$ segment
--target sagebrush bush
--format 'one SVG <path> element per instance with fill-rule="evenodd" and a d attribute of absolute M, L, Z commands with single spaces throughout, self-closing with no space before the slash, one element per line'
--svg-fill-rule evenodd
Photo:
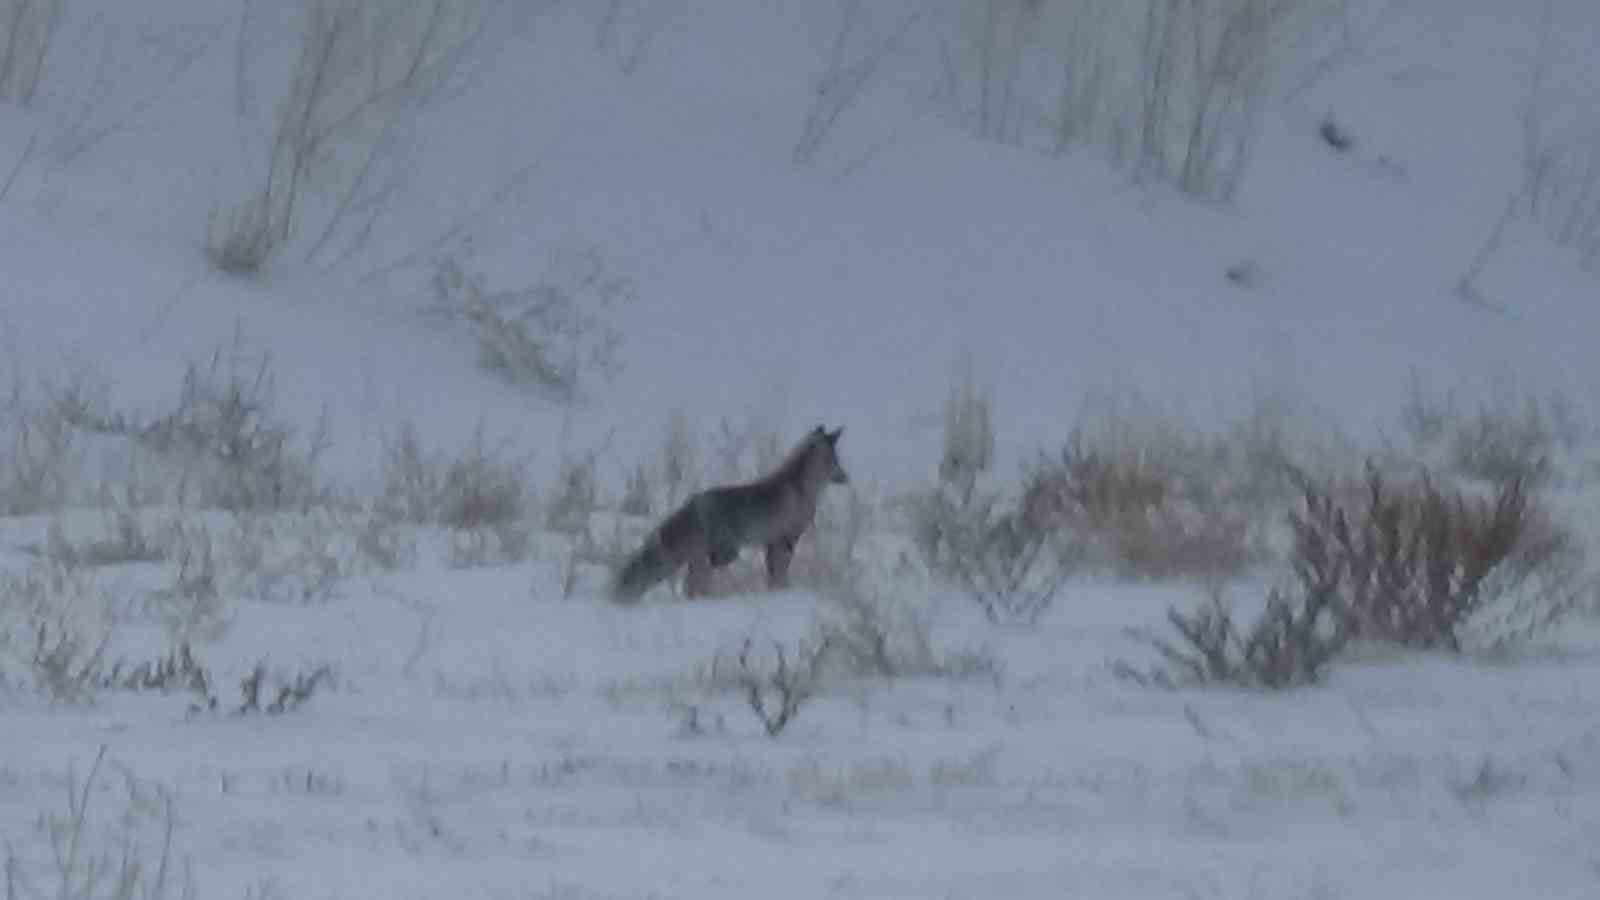
<path fill-rule="evenodd" d="M 542 279 L 527 287 L 491 292 L 481 276 L 468 271 L 461 262 L 451 259 L 440 264 L 433 278 L 434 294 L 443 312 L 467 324 L 477 342 L 481 365 L 513 383 L 538 387 L 559 402 L 573 402 L 593 379 L 608 380 L 619 370 L 622 333 L 613 320 L 617 309 L 631 302 L 638 291 L 630 278 L 620 274 L 596 249 L 581 248 L 555 254 Z"/>
<path fill-rule="evenodd" d="M 1120 577 L 1161 579 L 1186 577 L 1212 583 L 1235 575 L 1264 556 L 1261 522 L 1274 501 L 1276 465 L 1225 439 L 1162 432 L 1133 440 L 1094 438 L 1078 431 L 1055 457 L 1042 457 L 1025 476 L 1023 503 L 1026 518 L 1037 526 L 1068 533 L 1081 543 L 1087 563 L 1107 567 Z"/>
<path fill-rule="evenodd" d="M 1414 648 L 1462 649 L 1462 633 L 1471 620 L 1496 598 L 1491 577 L 1529 545 L 1537 515 L 1526 481 L 1517 478 L 1498 484 L 1490 497 L 1478 498 L 1442 488 L 1426 473 L 1412 484 L 1393 489 L 1375 466 L 1368 464 L 1363 502 L 1353 507 L 1334 501 L 1332 491 L 1305 480 L 1305 508 L 1290 520 L 1299 543 L 1316 542 L 1345 569 L 1342 604 L 1357 635 Z M 1547 549 L 1536 555 L 1553 562 L 1553 535 L 1541 537 Z"/>
<path fill-rule="evenodd" d="M 1242 628 L 1216 592 L 1209 603 L 1192 612 L 1168 611 L 1175 639 L 1142 629 L 1135 634 L 1158 649 L 1167 667 L 1146 673 L 1121 666 L 1122 672 L 1144 682 L 1225 683 L 1276 689 L 1314 682 L 1352 639 L 1363 638 L 1411 648 L 1462 651 L 1466 631 L 1499 601 L 1510 598 L 1513 609 L 1496 617 L 1503 636 L 1516 636 L 1548 623 L 1570 605 L 1569 583 L 1575 550 L 1566 534 L 1541 515 L 1520 478 L 1499 484 L 1490 497 L 1474 497 L 1443 489 L 1426 475 L 1400 488 L 1392 488 L 1375 466 L 1368 464 L 1362 499 L 1345 500 L 1338 486 L 1297 473 L 1302 503 L 1287 517 L 1293 541 L 1288 560 L 1295 577 L 1295 586 L 1271 591 L 1260 616 Z M 1539 578 L 1553 589 L 1522 598 L 1520 588 Z"/>
<path fill-rule="evenodd" d="M 1176 638 L 1163 636 L 1146 628 L 1133 633 L 1158 651 L 1166 667 L 1143 672 L 1122 664 L 1116 671 L 1137 681 L 1172 686 L 1183 684 L 1224 684 L 1280 690 L 1317 682 L 1348 641 L 1351 633 L 1338 607 L 1337 582 L 1304 579 L 1295 589 L 1269 592 L 1264 608 L 1250 624 L 1240 626 L 1231 607 L 1216 593 L 1197 609 L 1187 612 L 1169 608 L 1167 620 Z"/>
<path fill-rule="evenodd" d="M 14 389 L 4 408 L 0 408 L 0 515 L 13 516 L 30 515 L 58 508 L 67 501 L 72 487 L 75 433 L 68 420 L 50 411 L 31 408 L 20 386 Z"/>
<path fill-rule="evenodd" d="M 326 500 L 318 475 L 318 461 L 328 445 L 326 420 L 303 439 L 278 406 L 275 375 L 269 355 L 244 352 L 241 338 L 236 337 L 229 348 L 215 350 L 206 366 L 191 363 L 185 370 L 177 402 L 172 411 L 143 425 L 121 415 L 99 416 L 94 426 L 133 437 L 183 466 L 180 501 L 192 491 L 201 505 L 235 511 L 304 508 Z"/>
<path fill-rule="evenodd" d="M 930 569 L 957 582 L 992 623 L 1033 623 L 1048 610 L 1081 557 L 1069 534 L 1036 517 L 1024 498 L 978 493 L 961 499 L 945 491 L 932 491 L 915 501 L 913 509 L 915 539 Z"/>
<path fill-rule="evenodd" d="M 385 444 L 383 471 L 383 493 L 378 503 L 379 512 L 409 523 L 442 525 L 460 530 L 505 525 L 523 519 L 528 511 L 528 491 L 522 475 L 522 460 L 511 459 L 489 447 L 481 427 L 475 434 L 472 443 L 458 456 L 449 460 L 424 448 L 413 426 L 405 425 L 395 439 Z"/>
<path fill-rule="evenodd" d="M 277 22 L 273 16 L 246 15 L 242 21 L 236 77 L 239 91 L 272 97 L 261 105 L 239 98 L 242 116 L 257 108 L 269 110 L 270 120 L 248 123 L 266 139 L 244 147 L 246 177 L 232 200 L 213 207 L 204 247 L 216 267 L 231 274 L 254 274 L 290 245 L 302 251 L 306 263 L 335 266 L 363 249 L 400 184 L 392 171 L 410 148 L 397 139 L 439 85 L 454 70 L 482 24 L 482 6 L 475 0 L 392 2 L 388 0 L 295 0 L 285 4 L 297 28 L 293 35 L 256 32 Z M 286 46 L 295 50 L 287 69 L 271 67 L 275 82 L 255 77 L 255 48 Z"/>

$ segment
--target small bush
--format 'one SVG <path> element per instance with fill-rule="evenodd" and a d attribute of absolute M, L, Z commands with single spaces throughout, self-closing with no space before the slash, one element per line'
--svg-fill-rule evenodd
<path fill-rule="evenodd" d="M 271 18 L 245 15 L 235 78 L 240 90 L 271 97 L 261 105 L 239 97 L 242 114 L 255 107 L 270 111 L 270 121 L 249 123 L 268 139 L 246 149 L 249 174 L 233 202 L 218 205 L 208 225 L 206 251 L 218 269 L 233 274 L 253 274 L 289 245 L 302 247 L 306 263 L 333 265 L 348 259 L 364 247 L 400 183 L 394 173 L 405 145 L 395 138 L 425 106 L 430 93 L 454 70 L 482 24 L 480 5 L 469 0 L 393 3 L 364 0 L 303 0 L 294 4 L 295 36 L 255 32 Z M 282 81 L 264 84 L 254 77 L 253 48 L 281 49 L 287 41 L 294 41 L 290 68 L 272 70 Z"/>
<path fill-rule="evenodd" d="M 917 542 L 930 569 L 956 581 L 992 623 L 1034 623 L 1052 604 L 1076 565 L 1078 555 L 1060 530 L 1035 517 L 1023 498 L 1009 499 L 987 494 L 960 500 L 940 490 L 924 496 L 914 509 Z"/>
<path fill-rule="evenodd" d="M 1299 542 L 1317 542 L 1346 569 L 1343 604 L 1358 635 L 1415 648 L 1461 651 L 1463 630 L 1494 598 L 1491 577 L 1526 544 L 1535 515 L 1526 483 L 1520 478 L 1499 484 L 1490 498 L 1477 499 L 1440 489 L 1428 475 L 1399 490 L 1391 489 L 1375 466 L 1368 464 L 1365 503 L 1353 510 L 1335 502 L 1326 489 L 1305 481 L 1306 508 L 1291 521 Z"/>
<path fill-rule="evenodd" d="M 1336 565 L 1330 568 L 1297 570 L 1300 582 L 1296 590 L 1274 590 L 1267 597 L 1264 609 L 1253 622 L 1241 628 L 1219 592 L 1213 592 L 1209 601 L 1190 613 L 1170 608 L 1166 618 L 1177 639 L 1164 637 L 1150 629 L 1135 630 L 1134 635 L 1157 649 L 1166 667 L 1143 672 L 1121 664 L 1116 671 L 1139 682 L 1175 686 L 1181 684 L 1223 684 L 1281 690 L 1317 682 L 1348 641 L 1351 633 L 1339 604 L 1339 581 L 1343 570 Z"/>
<path fill-rule="evenodd" d="M 413 427 L 406 425 L 396 439 L 385 446 L 383 495 L 378 504 L 379 512 L 399 520 L 419 524 L 436 524 L 458 529 L 468 529 L 506 525 L 524 518 L 528 512 L 527 491 L 521 475 L 521 460 L 507 459 L 487 446 L 481 427 L 463 454 L 447 462 L 423 447 Z"/>
<path fill-rule="evenodd" d="M 201 504 L 233 511 L 306 507 L 325 499 L 317 480 L 317 461 L 327 446 L 325 422 L 303 443 L 297 441 L 296 429 L 280 416 L 270 358 L 263 355 L 252 361 L 236 337 L 231 352 L 215 351 L 206 367 L 192 364 L 185 371 L 176 408 L 170 413 L 132 432 L 163 454 L 186 457 L 190 464 L 185 485 L 198 489 Z"/>
<path fill-rule="evenodd" d="M 332 599 L 340 582 L 350 574 L 350 564 L 338 522 L 332 515 L 308 513 L 300 516 L 278 517 L 239 514 L 223 540 L 233 582 L 249 597 L 260 602 L 294 605 L 322 604 Z"/>
<path fill-rule="evenodd" d="M 65 781 L 65 810 L 40 812 L 36 818 L 39 828 L 0 841 L 4 856 L 0 866 L 7 900 L 96 900 L 102 898 L 161 900 L 196 896 L 190 865 L 178 856 L 175 845 L 178 819 L 172 792 L 137 779 L 125 766 L 115 765 L 123 776 L 122 791 L 107 791 L 100 787 L 107 748 L 102 746 L 85 776 L 69 765 Z M 124 796 L 127 802 L 115 813 L 92 814 L 91 801 L 102 796 Z M 35 848 L 27 836 L 40 834 L 42 846 Z"/>
<path fill-rule="evenodd" d="M 1206 438 L 1173 432 L 1126 439 L 1092 438 L 1080 430 L 1055 458 L 1042 458 L 1026 476 L 1023 504 L 1029 519 L 1043 527 L 1071 533 L 1082 543 L 1087 562 L 1108 566 L 1120 577 L 1161 579 L 1187 577 L 1213 583 L 1237 574 L 1263 555 L 1256 528 L 1272 490 L 1263 483 L 1274 476 L 1273 461 L 1260 459 L 1226 438 Z"/>
<path fill-rule="evenodd" d="M 54 563 L 69 567 L 97 567 L 142 562 L 158 562 L 167 559 L 168 549 L 165 543 L 150 534 L 138 514 L 127 508 L 107 509 L 105 516 L 105 528 L 102 536 L 74 542 L 67 538 L 59 522 L 52 522 L 47 531 L 46 554 Z"/>
<path fill-rule="evenodd" d="M 831 664 L 839 668 L 844 675 L 889 678 L 933 676 L 937 677 L 974 678 L 997 681 L 1002 673 L 1000 663 L 982 651 L 940 652 L 933 647 L 930 624 L 926 616 L 878 598 L 846 590 L 834 593 L 830 611 L 818 623 L 815 641 L 828 647 Z"/>
<path fill-rule="evenodd" d="M 666 507 L 673 508 L 684 498 L 698 488 L 701 476 L 698 444 L 685 415 L 680 411 L 674 413 L 669 420 L 666 435 L 660 449 L 660 469 L 661 479 L 666 491 Z"/>
<path fill-rule="evenodd" d="M 576 459 L 569 459 L 562 464 L 556 488 L 545 505 L 544 512 L 547 526 L 556 531 L 571 534 L 585 530 L 598 505 L 599 497 L 596 473 L 596 457 L 592 454 Z"/>
<path fill-rule="evenodd" d="M 516 563 L 527 559 L 532 549 L 532 531 L 518 520 L 487 526 L 452 530 L 447 561 L 452 568 L 462 569 Z"/>
<path fill-rule="evenodd" d="M 30 567 L 25 573 L 0 575 L 0 683 L 17 683 L 37 691 L 57 703 L 86 703 L 92 700 L 103 667 L 105 651 L 113 635 L 112 623 L 93 585 L 72 568 L 50 562 Z"/>
<path fill-rule="evenodd" d="M 481 277 L 469 273 L 457 260 L 441 262 L 432 282 L 437 300 L 445 313 L 466 323 L 477 341 L 482 365 L 513 383 L 538 386 L 560 402 L 571 402 L 579 398 L 581 388 L 594 378 L 609 379 L 617 372 L 622 335 L 612 320 L 615 309 L 633 300 L 637 291 L 631 279 L 617 274 L 596 250 L 584 249 L 557 254 L 545 278 L 533 286 L 505 291 L 487 291 Z"/>
<path fill-rule="evenodd" d="M 830 646 L 826 640 L 803 642 L 787 650 L 782 643 L 773 642 L 771 654 L 763 658 L 751 640 L 746 639 L 730 665 L 724 664 L 720 655 L 713 663 L 713 679 L 728 679 L 737 687 L 769 737 L 777 737 L 796 718 L 801 708 L 816 694 Z"/>
<path fill-rule="evenodd" d="M 75 434 L 70 422 L 50 409 L 36 410 L 29 405 L 22 389 L 17 387 L 0 413 L 0 515 L 9 516 L 31 515 L 61 507 L 68 500 L 71 489 Z"/>
<path fill-rule="evenodd" d="M 641 466 L 635 468 L 629 475 L 623 494 L 618 506 L 618 512 L 623 515 L 634 516 L 650 516 L 654 509 L 654 490 L 649 471 Z"/>
<path fill-rule="evenodd" d="M 298 671 L 289 676 L 278 675 L 269 681 L 268 669 L 264 662 L 258 662 L 240 682 L 240 704 L 230 710 L 230 714 L 242 716 L 260 714 L 275 716 L 290 712 L 305 705 L 321 686 L 332 681 L 334 676 L 331 667 L 323 665 L 309 671 Z M 218 709 L 218 701 L 212 697 L 208 709 Z"/>
<path fill-rule="evenodd" d="M 951 384 L 945 403 L 943 421 L 943 445 L 939 471 L 940 480 L 960 498 L 970 498 L 979 478 L 992 469 L 995 447 L 995 437 L 992 419 L 993 402 L 990 393 L 979 385 L 970 360 L 963 360 Z"/>

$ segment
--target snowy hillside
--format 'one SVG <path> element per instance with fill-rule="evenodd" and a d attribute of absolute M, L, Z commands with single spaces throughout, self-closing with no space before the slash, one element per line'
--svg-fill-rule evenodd
<path fill-rule="evenodd" d="M 1590 897 L 1600 894 L 1600 601 L 1594 588 L 1600 376 L 1600 8 L 1587 0 L 1205 0 L 1171 21 L 1111 0 L 344 0 L 273 2 L 22 0 L 0 11 L 0 538 L 0 834 L 11 897 L 185 896 L 214 897 Z M 1213 591 L 1249 620 L 1271 587 L 1293 590 L 1302 471 L 1356 511 L 1369 459 L 1398 491 L 1425 468 L 1468 500 L 1532 498 L 1461 643 L 1355 638 L 1305 686 L 1167 683 L 1158 641 Z M 789 590 L 766 591 L 754 549 L 694 603 L 664 585 L 631 608 L 607 600 L 609 572 L 691 490 L 759 474 L 815 425 L 840 426 L 849 486 L 829 488 Z M 1025 525 L 1051 562 L 982 602 L 995 535 Z M 814 665 L 793 721 L 764 719 L 747 692 L 788 669 Z M 1011 596 L 1051 590 L 1041 616 L 1006 616 Z M 1431 583 L 1476 598 L 1470 562 Z"/>

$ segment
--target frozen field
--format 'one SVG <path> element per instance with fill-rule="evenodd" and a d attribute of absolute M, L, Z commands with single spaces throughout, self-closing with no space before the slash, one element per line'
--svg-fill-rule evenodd
<path fill-rule="evenodd" d="M 309 154 L 296 225 L 258 272 L 222 272 L 218 237 L 241 224 L 308 45 L 299 2 L 24 0 L 1 9 L 0 122 L 0 817 L 1 898 L 342 898 L 1590 898 L 1600 896 L 1600 610 L 1587 560 L 1572 581 L 1572 614 L 1526 640 L 1460 654 L 1361 646 L 1307 688 L 1149 687 L 1125 676 L 1160 662 L 1141 630 L 1206 599 L 1200 577 L 1078 573 L 1036 623 L 995 624 L 919 550 L 912 499 L 938 485 L 953 385 L 992 399 L 994 459 L 981 484 L 999 492 L 1080 426 L 1128 436 L 1269 434 L 1317 472 L 1405 456 L 1416 410 L 1540 420 L 1553 455 L 1538 500 L 1584 550 L 1600 539 L 1600 174 L 1600 9 L 1588 0 L 1307 0 L 1274 37 L 1236 191 L 1201 197 L 1110 152 L 1107 136 L 1066 139 L 1060 68 L 1089 59 L 1062 27 L 1095 1 L 488 0 L 427 91 L 386 93 L 342 128 L 345 96 L 307 122 L 335 136 Z M 752 474 L 817 423 L 840 427 L 849 487 L 831 489 L 794 590 L 766 592 L 748 560 L 701 603 L 660 588 L 635 608 L 607 601 L 608 567 L 690 488 Z M 820 676 L 790 722 L 764 722 L 739 674 L 793 665 L 854 614 L 890 640 L 882 661 Z M 473 315 L 557 296 L 553 348 L 581 374 L 576 387 L 518 384 Z M 235 447 L 169 452 L 207 427 L 217 386 L 237 386 L 241 430 L 284 451 L 268 481 L 214 480 Z M 502 492 L 472 497 L 484 527 L 451 527 L 449 459 Z M 1233 572 L 1222 590 L 1248 607 L 1287 574 L 1275 556 Z M 396 0 L 339 1 L 392 24 L 457 6 Z M 43 39 L 48 49 L 31 92 L 16 48 Z M 636 475 L 649 511 L 628 508 Z M 163 657 L 177 669 L 130 674 Z"/>

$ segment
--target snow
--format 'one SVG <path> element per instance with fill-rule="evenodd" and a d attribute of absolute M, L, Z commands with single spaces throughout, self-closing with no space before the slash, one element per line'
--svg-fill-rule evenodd
<path fill-rule="evenodd" d="M 1412 376 L 1465 405 L 1563 395 L 1595 423 L 1600 282 L 1579 257 L 1519 218 L 1477 282 L 1490 305 L 1469 303 L 1454 290 L 1524 173 L 1520 112 L 1537 61 L 1551 60 L 1548 123 L 1583 122 L 1600 62 L 1600 13 L 1584 0 L 1553 2 L 1548 24 L 1516 0 L 1351 2 L 1374 25 L 1359 49 L 1300 92 L 1273 96 L 1239 196 L 1212 204 L 1130 179 L 1091 149 L 1057 156 L 976 140 L 937 98 L 937 42 L 912 39 L 861 104 L 843 115 L 818 165 L 789 157 L 837 25 L 833 3 L 625 3 L 611 44 L 598 45 L 604 3 L 500 5 L 451 97 L 423 111 L 411 130 L 427 136 L 366 249 L 338 268 L 289 259 L 250 279 L 217 273 L 202 252 L 211 207 L 235 185 L 253 130 L 233 97 L 238 15 L 212 3 L 71 4 L 39 99 L 0 107 L 0 184 L 23 161 L 0 203 L 0 384 L 36 393 L 86 375 L 118 410 L 170 410 L 186 367 L 228 347 L 271 362 L 279 408 L 306 435 L 325 419 L 332 441 L 319 463 L 344 500 L 375 495 L 385 446 L 407 425 L 442 453 L 467 447 L 478 428 L 546 500 L 562 465 L 593 452 L 608 501 L 637 466 L 655 464 L 673 415 L 691 423 L 709 472 L 721 426 L 792 439 L 817 423 L 846 427 L 841 452 L 859 495 L 875 503 L 869 590 L 926 616 L 937 651 L 995 660 L 999 676 L 864 679 L 824 691 L 772 738 L 737 694 L 703 691 L 709 667 L 745 642 L 799 641 L 832 601 L 809 589 L 617 608 L 604 600 L 604 567 L 572 563 L 571 537 L 538 526 L 526 560 L 456 568 L 441 529 L 404 526 L 416 558 L 389 572 L 349 549 L 360 512 L 283 518 L 275 547 L 290 553 L 302 532 L 333 533 L 339 575 L 319 600 L 288 603 L 259 583 L 224 577 L 227 626 L 195 648 L 227 693 L 261 659 L 286 672 L 333 666 L 333 682 L 283 716 L 190 713 L 185 694 L 105 692 L 89 705 L 56 704 L 0 680 L 0 840 L 32 868 L 50 858 L 44 820 L 107 747 L 90 814 L 97 847 L 158 840 L 160 795 L 176 810 L 173 847 L 204 897 L 714 897 L 1589 898 L 1600 892 L 1600 630 L 1587 614 L 1522 649 L 1494 655 L 1379 654 L 1335 667 L 1325 684 L 1286 693 L 1145 688 L 1114 676 L 1112 663 L 1153 656 L 1130 632 L 1202 596 L 1194 585 L 1075 581 L 1036 627 L 989 625 L 956 587 L 916 572 L 889 500 L 936 478 L 942 403 L 961 359 L 994 393 L 1001 480 L 1109 398 L 1131 398 L 1199 428 L 1226 428 L 1266 403 L 1365 447 L 1392 439 Z M 466 259 L 498 290 L 538 280 L 564 247 L 595 252 L 638 291 L 619 317 L 622 370 L 566 406 L 481 369 L 471 338 L 439 317 L 425 266 L 389 267 L 466 215 L 475 217 Z M 172 579 L 171 563 L 128 563 L 88 571 L 89 597 L 122 611 L 114 651 L 143 659 L 168 646 L 137 598 Z M 0 520 L 0 570 L 25 572 L 54 522 L 76 538 L 105 528 L 86 488 L 68 510 Z M 234 517 L 170 503 L 140 511 L 147 526 L 206 525 L 224 557 Z M 1590 485 L 1575 477 L 1552 502 L 1592 543 L 1598 535 Z M 117 481 L 129 458 L 112 452 L 82 461 L 87 484 Z M 1315 134 L 1326 115 L 1356 136 L 1350 153 L 1333 153 Z M 268 70 L 294 48 L 267 41 L 251 51 Z M 911 7 L 882 4 L 880 29 Z M 623 544 L 649 523 L 619 525 Z"/>

